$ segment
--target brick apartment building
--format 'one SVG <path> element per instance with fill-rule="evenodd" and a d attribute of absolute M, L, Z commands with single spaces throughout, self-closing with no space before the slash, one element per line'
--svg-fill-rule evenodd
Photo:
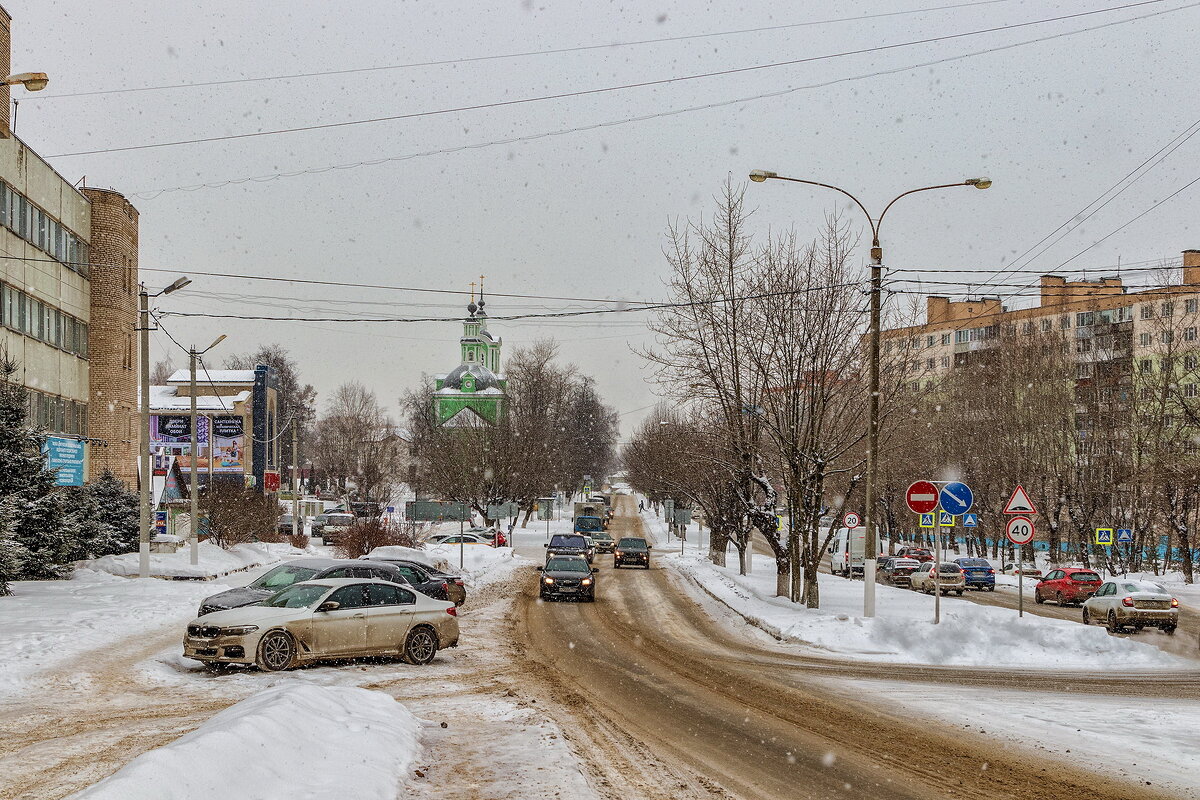
<path fill-rule="evenodd" d="M 76 188 L 10 130 L 10 88 L 0 87 L 0 348 L 20 364 L 17 378 L 28 391 L 31 421 L 57 438 L 83 440 L 88 478 L 108 468 L 129 485 L 136 486 L 139 433 L 136 414 L 137 367 L 136 310 L 138 213 L 121 194 L 106 189 Z M 0 7 L 0 69 L 5 77 L 11 73 L 11 17 Z"/>
<path fill-rule="evenodd" d="M 1167 354 L 1180 354 L 1181 391 L 1184 397 L 1197 397 L 1200 380 L 1200 249 L 1183 251 L 1182 283 L 1129 292 L 1119 277 L 1074 281 L 1056 275 L 1041 276 L 1038 306 L 1018 309 L 1006 309 L 998 297 L 958 301 L 939 296 L 927 297 L 925 324 L 887 330 L 883 334 L 882 348 L 884 359 L 905 371 L 904 381 L 912 391 L 931 391 L 950 370 L 970 364 L 1004 335 L 1021 336 L 1059 331 L 1075 344 L 1070 349 L 1075 363 L 1076 379 L 1080 384 L 1102 384 L 1129 389 L 1134 375 L 1153 373 L 1157 361 Z"/>

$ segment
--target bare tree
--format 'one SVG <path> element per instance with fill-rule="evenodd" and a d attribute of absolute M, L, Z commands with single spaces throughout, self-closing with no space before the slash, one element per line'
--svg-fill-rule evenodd
<path fill-rule="evenodd" d="M 352 483 L 358 496 L 365 501 L 381 503 L 389 499 L 401 477 L 404 444 L 393 422 L 372 392 L 360 383 L 353 381 L 338 387 L 331 396 L 328 410 L 319 420 L 315 460 L 323 473 L 335 482 L 341 491 L 346 492 Z"/>
<path fill-rule="evenodd" d="M 165 385 L 177 369 L 169 356 L 163 360 L 155 362 L 151 375 L 151 385 Z"/>

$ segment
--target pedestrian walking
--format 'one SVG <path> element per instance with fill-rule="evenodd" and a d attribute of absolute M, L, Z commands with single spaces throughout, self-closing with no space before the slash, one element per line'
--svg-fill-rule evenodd
<path fill-rule="evenodd" d="M 639 512 L 644 512 L 645 508 L 644 507 L 644 501 L 639 501 Z"/>

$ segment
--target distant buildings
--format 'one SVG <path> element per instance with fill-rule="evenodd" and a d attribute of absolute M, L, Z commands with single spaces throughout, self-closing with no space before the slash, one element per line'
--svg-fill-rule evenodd
<path fill-rule="evenodd" d="M 434 397 L 435 411 L 438 424 L 443 427 L 472 427 L 479 424 L 495 425 L 503 413 L 507 380 L 501 371 L 501 352 L 502 340 L 493 338 L 486 328 L 487 315 L 484 309 L 485 303 L 481 292 L 478 305 L 472 299 L 467 308 L 470 315 L 463 321 L 464 331 L 460 340 L 461 364 L 446 375 L 436 376 Z"/>
<path fill-rule="evenodd" d="M 82 473 L 90 478 L 107 468 L 132 487 L 136 484 L 139 435 L 136 412 L 137 344 L 135 340 L 138 243 L 138 212 L 121 194 L 106 189 L 76 188 L 10 131 L 10 87 L 0 87 L 0 348 L 21 365 L 18 378 L 28 391 L 30 421 L 64 438 L 84 440 Z M 11 74 L 10 41 L 11 17 L 0 7 L 0 77 Z"/>

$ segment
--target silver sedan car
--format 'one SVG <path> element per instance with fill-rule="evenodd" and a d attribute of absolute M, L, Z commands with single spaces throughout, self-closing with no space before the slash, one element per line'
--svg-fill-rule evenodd
<path fill-rule="evenodd" d="M 1179 601 L 1161 586 L 1152 582 L 1123 579 L 1114 579 L 1105 582 L 1083 603 L 1082 616 L 1084 624 L 1095 622 L 1106 624 L 1110 633 L 1123 632 L 1130 628 L 1135 632 L 1147 627 L 1158 627 L 1166 634 L 1174 634 L 1178 625 Z"/>
<path fill-rule="evenodd" d="M 260 669 L 275 671 L 318 660 L 378 656 L 399 656 L 413 664 L 428 664 L 440 648 L 457 646 L 459 635 L 456 606 L 450 602 L 433 599 L 405 587 L 380 580 L 338 578 L 299 582 L 256 604 L 208 614 L 187 625 L 183 656 L 211 664 L 257 665 Z"/>

